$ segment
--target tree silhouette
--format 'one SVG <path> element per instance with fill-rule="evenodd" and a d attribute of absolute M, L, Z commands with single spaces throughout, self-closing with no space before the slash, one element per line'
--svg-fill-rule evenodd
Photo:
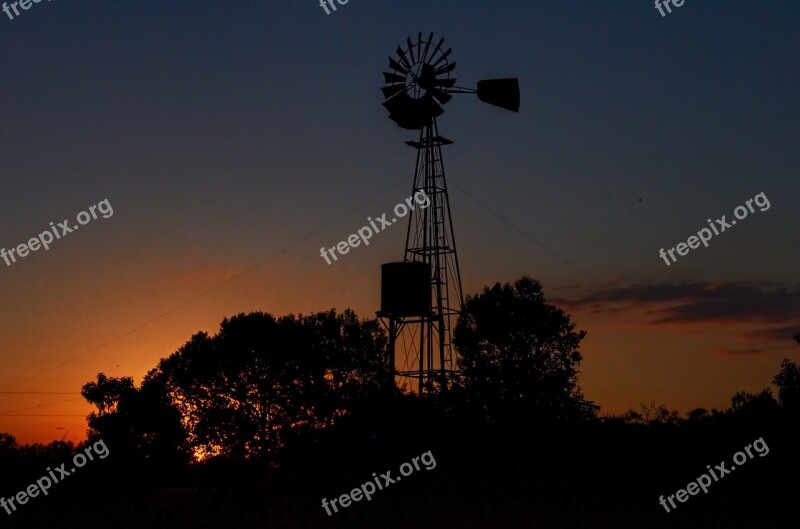
<path fill-rule="evenodd" d="M 581 341 L 586 335 L 585 331 L 574 332 L 574 324 L 563 310 L 546 303 L 540 282 L 524 276 L 512 285 L 496 283 L 490 290 L 487 286 L 480 295 L 467 298 L 454 332 L 454 343 L 458 351 L 461 374 L 459 384 L 469 402 L 480 409 L 489 421 L 513 420 L 520 417 L 535 417 L 541 419 L 573 419 L 594 417 L 598 407 L 584 398 L 577 383 L 577 368 L 582 358 L 578 350 Z"/>
<path fill-rule="evenodd" d="M 789 359 L 784 359 L 781 364 L 781 369 L 779 373 L 775 375 L 773 381 L 778 389 L 778 396 L 781 406 L 788 410 L 800 411 L 800 367 L 794 362 Z"/>
<path fill-rule="evenodd" d="M 768 387 L 758 393 L 742 392 L 737 393 L 731 398 L 732 405 L 728 414 L 742 424 L 755 425 L 763 425 L 775 419 L 779 413 L 779 405 Z"/>
<path fill-rule="evenodd" d="M 701 423 L 704 421 L 709 420 L 712 416 L 707 409 L 700 407 L 702 408 L 696 408 L 692 410 L 687 413 L 687 420 L 691 423 Z"/>
<path fill-rule="evenodd" d="M 658 405 L 653 401 L 649 404 L 642 403 L 640 406 L 641 412 L 630 410 L 621 417 L 626 424 L 651 425 L 674 425 L 678 424 L 680 415 L 677 411 L 668 409 L 664 404 Z M 701 408 L 702 412 L 694 410 L 696 418 L 699 413 L 701 417 L 708 412 Z"/>
<path fill-rule="evenodd" d="M 88 416 L 88 422 L 90 429 L 89 438 L 100 437 L 113 446 L 114 451 L 125 457 L 134 457 L 153 458 L 161 460 L 185 459 L 189 456 L 186 441 L 186 434 L 182 425 L 180 413 L 171 403 L 164 387 L 157 380 L 145 379 L 140 388 L 136 388 L 131 377 L 111 378 L 100 372 L 97 377 L 97 381 L 84 384 L 81 395 L 98 408 Z"/>
<path fill-rule="evenodd" d="M 393 378 L 385 359 L 386 337 L 375 321 L 360 322 L 354 313 L 349 310 L 340 315 L 332 311 L 297 317 L 291 315 L 277 319 L 266 313 L 241 314 L 223 321 L 219 333 L 212 337 L 200 332 L 147 375 L 146 381 L 156 381 L 163 386 L 182 417 L 193 453 L 200 457 L 223 455 L 240 458 L 261 457 L 272 454 L 290 439 L 328 426 L 351 410 L 359 400 L 386 394 L 393 391 Z"/>
<path fill-rule="evenodd" d="M 16 438 L 12 435 L 5 433 L 0 433 L 0 456 L 4 455 L 8 455 L 13 453 L 19 448 L 16 442 Z"/>

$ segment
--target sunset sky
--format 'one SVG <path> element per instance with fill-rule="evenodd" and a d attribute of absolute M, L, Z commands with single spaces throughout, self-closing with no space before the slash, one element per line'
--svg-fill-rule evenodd
<path fill-rule="evenodd" d="M 564 307 L 588 334 L 582 346 L 581 386 L 603 413 L 620 413 L 652 400 L 684 413 L 696 407 L 727 407 L 735 391 L 767 388 L 783 357 L 800 357 L 792 335 L 800 330 L 800 216 L 797 205 L 800 170 L 800 5 L 795 1 L 714 2 L 690 0 L 663 18 L 649 1 L 372 2 L 353 0 L 327 16 L 316 1 L 76 2 L 40 2 L 11 21 L 0 11 L 2 70 L 0 122 L 0 248 L 10 249 L 107 198 L 115 212 L 8 266 L 0 260 L 0 429 L 25 442 L 84 438 L 89 407 L 79 395 L 80 387 L 101 372 L 137 380 L 199 330 L 215 333 L 223 317 L 256 310 L 282 314 L 351 308 L 364 318 L 379 310 L 380 263 L 402 259 L 406 225 L 393 226 L 328 266 L 318 253 L 321 246 L 331 247 L 411 194 L 415 152 L 402 142 L 416 137 L 388 120 L 380 89 L 390 53 L 410 34 L 434 31 L 452 46 L 459 86 L 473 86 L 482 78 L 518 76 L 522 91 L 519 115 L 489 106 L 468 95 L 455 96 L 439 121 L 440 134 L 456 142 L 443 150 L 465 294 L 527 274 L 542 281 L 548 300 Z M 771 203 L 668 267 L 658 254 L 692 235 L 762 191 Z"/>

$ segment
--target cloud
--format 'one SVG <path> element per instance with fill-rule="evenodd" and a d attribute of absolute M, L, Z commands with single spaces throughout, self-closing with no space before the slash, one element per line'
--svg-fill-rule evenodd
<path fill-rule="evenodd" d="M 784 341 L 792 338 L 800 329 L 800 325 L 790 325 L 790 326 L 763 328 L 744 331 L 738 334 L 746 338 L 758 339 L 777 340 Z"/>
<path fill-rule="evenodd" d="M 764 350 L 758 349 L 754 349 L 750 349 L 738 350 L 729 349 L 725 349 L 721 351 L 722 354 L 729 355 L 742 355 L 755 354 L 759 354 L 764 352 Z"/>
<path fill-rule="evenodd" d="M 582 309 L 600 313 L 612 313 L 621 309 L 630 310 L 645 308 L 651 325 L 682 324 L 724 323 L 786 324 L 800 320 L 800 285 L 790 285 L 761 281 L 718 282 L 685 281 L 681 282 L 656 283 L 647 282 L 624 286 L 610 286 L 580 297 L 559 299 L 555 302 L 571 309 Z M 751 331 L 763 338 L 777 339 L 785 329 L 796 329 L 789 326 Z M 791 338 L 791 331 L 782 338 Z"/>

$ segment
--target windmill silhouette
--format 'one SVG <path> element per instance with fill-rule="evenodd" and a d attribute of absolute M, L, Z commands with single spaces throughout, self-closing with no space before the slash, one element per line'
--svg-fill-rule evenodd
<path fill-rule="evenodd" d="M 475 94 L 483 102 L 518 113 L 520 98 L 518 80 L 514 78 L 481 80 L 474 89 L 455 86 L 456 80 L 452 75 L 457 64 L 450 61 L 452 47 L 444 51 L 442 38 L 434 45 L 434 33 L 425 39 L 420 31 L 415 42 L 408 38 L 405 49 L 398 45 L 395 57 L 389 57 L 390 72 L 382 72 L 386 86 L 381 88 L 390 117 L 399 127 L 409 130 L 419 130 L 419 140 L 404 142 L 417 150 L 416 167 L 412 196 L 424 191 L 431 203 L 424 209 L 416 208 L 410 213 L 403 261 L 382 264 L 381 309 L 377 314 L 388 328 L 389 336 L 388 363 L 395 368 L 401 386 L 413 391 L 412 382 L 416 378 L 418 393 L 433 391 L 448 386 L 457 368 L 452 346 L 452 329 L 463 305 L 462 285 L 441 148 L 454 142 L 439 135 L 437 119 L 444 111 L 443 106 L 456 94 Z M 396 350 L 399 340 L 402 351 Z"/>

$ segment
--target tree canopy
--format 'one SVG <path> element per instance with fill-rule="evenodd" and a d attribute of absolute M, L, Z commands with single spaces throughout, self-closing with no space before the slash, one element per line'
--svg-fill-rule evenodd
<path fill-rule="evenodd" d="M 282 446 L 288 438 L 328 426 L 351 410 L 359 400 L 394 391 L 392 374 L 385 362 L 386 338 L 375 321 L 360 322 L 351 310 L 340 314 L 330 311 L 304 316 L 289 315 L 277 319 L 266 313 L 241 314 L 223 321 L 216 336 L 199 333 L 148 373 L 138 390 L 130 378 L 110 379 L 101 373 L 96 381 L 83 386 L 83 395 L 99 409 L 89 417 L 90 428 L 106 436 L 125 437 L 124 445 L 153 455 L 166 446 L 198 458 L 221 455 L 245 458 L 266 456 Z"/>
<path fill-rule="evenodd" d="M 598 407 L 585 399 L 577 383 L 578 367 L 582 357 L 579 351 L 580 342 L 586 335 L 585 331 L 574 331 L 575 325 L 563 310 L 546 302 L 541 283 L 528 277 L 522 277 L 512 285 L 496 283 L 491 289 L 486 287 L 481 294 L 467 299 L 454 333 L 454 343 L 459 352 L 460 384 L 470 402 L 481 410 L 490 421 L 528 417 L 543 419 L 580 419 L 594 416 Z"/>

